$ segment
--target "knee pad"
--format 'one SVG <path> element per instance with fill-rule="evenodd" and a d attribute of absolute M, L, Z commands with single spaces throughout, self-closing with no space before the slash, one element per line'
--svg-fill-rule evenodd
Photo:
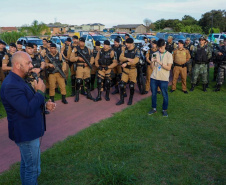
<path fill-rule="evenodd" d="M 130 89 L 134 89 L 135 85 L 135 83 L 134 82 L 130 82 L 129 85 L 129 86 Z"/>
<path fill-rule="evenodd" d="M 126 84 L 125 82 L 121 81 L 119 83 L 119 87 L 120 89 L 124 89 Z"/>
<path fill-rule="evenodd" d="M 77 78 L 76 80 L 76 84 L 81 85 L 83 81 L 81 78 Z"/>
<path fill-rule="evenodd" d="M 106 87 L 110 87 L 111 82 L 110 78 L 106 78 L 105 81 L 105 85 Z"/>
<path fill-rule="evenodd" d="M 90 83 L 90 78 L 86 78 L 85 80 L 84 78 L 85 83 Z"/>

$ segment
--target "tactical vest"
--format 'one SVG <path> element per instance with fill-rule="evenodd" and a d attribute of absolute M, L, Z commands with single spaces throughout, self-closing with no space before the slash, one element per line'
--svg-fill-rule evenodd
<path fill-rule="evenodd" d="M 41 66 L 41 58 L 40 60 L 39 55 L 34 55 L 34 58 L 32 58 L 32 62 L 33 68 L 40 68 Z"/>
<path fill-rule="evenodd" d="M 97 47 L 94 47 L 93 52 L 93 57 L 95 58 L 98 52 L 99 51 L 95 48 Z"/>
<path fill-rule="evenodd" d="M 168 41 L 166 44 L 166 48 L 165 48 L 168 52 L 172 53 L 174 49 L 174 42 L 171 43 L 173 44 L 169 44 Z"/>
<path fill-rule="evenodd" d="M 0 67 L 2 67 L 2 60 L 6 54 L 7 53 L 3 50 L 4 51 L 0 51 Z"/>
<path fill-rule="evenodd" d="M 202 47 L 201 48 L 199 44 L 197 47 L 197 51 L 195 55 L 195 63 L 200 64 L 204 64 L 208 63 L 207 52 L 207 46 Z"/>
<path fill-rule="evenodd" d="M 101 67 L 102 65 L 107 66 L 111 65 L 113 62 L 113 58 L 111 58 L 111 55 L 110 57 L 112 49 L 108 50 L 109 51 L 104 51 L 104 49 L 102 49 L 100 53 L 100 58 L 98 62 L 98 63 Z"/>
<path fill-rule="evenodd" d="M 66 45 L 65 43 L 65 48 L 63 52 L 64 56 L 68 57 L 67 56 L 67 52 L 68 52 L 69 45 Z"/>
<path fill-rule="evenodd" d="M 226 46 L 222 45 L 224 46 L 221 46 L 219 50 L 223 55 L 219 56 L 220 61 L 224 63 L 226 63 Z"/>
<path fill-rule="evenodd" d="M 190 52 L 190 56 L 192 52 L 191 49 L 192 44 L 190 42 L 190 44 L 186 46 L 184 43 L 184 48 L 185 48 Z"/>
<path fill-rule="evenodd" d="M 75 49 L 73 48 L 78 46 L 74 46 L 72 42 L 70 45 L 72 50 Z"/>
<path fill-rule="evenodd" d="M 7 65 L 8 67 L 12 67 L 11 58 L 12 60 L 12 55 L 9 53 L 7 53 L 8 57 L 9 57 L 9 61 Z"/>
<path fill-rule="evenodd" d="M 113 46 L 113 50 L 115 51 L 117 59 L 118 62 L 122 51 L 122 47 L 120 44 L 119 47 L 117 47 Z"/>
<path fill-rule="evenodd" d="M 52 56 L 49 52 L 48 57 L 53 61 L 55 61 L 56 65 L 60 67 L 59 68 L 63 69 L 62 68 L 62 64 L 61 66 L 62 62 L 60 59 L 60 56 L 58 52 L 55 56 Z M 56 68 L 48 68 L 48 72 L 53 74 L 57 72 L 59 72 L 54 69 Z M 53 63 L 51 61 L 48 62 Z"/>
<path fill-rule="evenodd" d="M 44 48 L 46 50 L 46 54 L 50 53 L 48 52 L 50 51 L 46 48 L 42 46 L 41 47 L 42 51 Z"/>
<path fill-rule="evenodd" d="M 134 49 L 130 50 L 128 50 L 127 46 L 125 49 L 124 56 L 125 58 L 129 58 L 134 59 L 136 55 L 136 51 L 137 49 L 135 46 Z M 126 65 L 126 68 L 131 68 L 131 65 Z"/>
<path fill-rule="evenodd" d="M 79 52 L 77 52 L 77 54 L 80 58 L 81 57 L 79 53 L 80 52 L 84 55 L 86 59 L 90 62 L 91 57 L 90 56 L 88 48 L 85 46 L 84 49 L 82 49 L 78 46 L 76 47 Z M 84 63 L 82 62 L 76 62 L 79 63 Z"/>

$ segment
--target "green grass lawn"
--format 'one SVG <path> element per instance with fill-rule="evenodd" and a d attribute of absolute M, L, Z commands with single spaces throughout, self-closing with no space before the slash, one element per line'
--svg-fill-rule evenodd
<path fill-rule="evenodd" d="M 202 185 L 207 184 L 226 184 L 226 162 L 225 158 L 226 154 L 226 138 L 225 134 L 226 126 L 226 90 L 225 86 L 217 93 L 212 91 L 213 82 L 207 92 L 201 91 L 201 86 L 195 88 L 194 92 L 187 94 L 181 93 L 181 84 L 178 84 L 178 89 L 173 93 L 169 93 L 169 101 L 168 118 L 162 117 L 161 110 L 162 100 L 162 96 L 158 94 L 158 100 L 157 113 L 151 116 L 147 114 L 151 106 L 151 98 L 146 98 L 133 106 L 129 107 L 110 118 L 102 121 L 80 132 L 74 136 L 69 137 L 65 140 L 56 144 L 41 155 L 42 166 L 42 172 L 39 178 L 39 184 L 43 185 L 47 184 L 52 185 L 75 185 L 99 184 L 108 185 L 135 184 L 139 185 L 162 184 L 198 184 Z M 19 170 L 19 162 L 8 171 L 0 175 L 0 184 L 9 185 L 20 183 Z"/>

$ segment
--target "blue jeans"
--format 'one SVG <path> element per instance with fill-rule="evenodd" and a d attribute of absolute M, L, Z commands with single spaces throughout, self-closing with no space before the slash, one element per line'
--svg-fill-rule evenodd
<path fill-rule="evenodd" d="M 37 139 L 30 141 L 23 142 L 19 143 L 16 143 L 19 147 L 21 155 L 21 159 L 20 174 L 22 185 L 36 185 L 38 184 L 37 179 L 41 172 L 40 162 L 41 164 L 40 157 L 40 142 L 38 137 Z"/>
<path fill-rule="evenodd" d="M 151 85 L 152 99 L 152 108 L 156 108 L 157 106 L 157 88 L 160 87 L 162 93 L 163 99 L 163 104 L 162 108 L 163 110 L 167 110 L 168 106 L 168 81 L 166 81 L 156 80 L 151 78 L 150 87 Z"/>

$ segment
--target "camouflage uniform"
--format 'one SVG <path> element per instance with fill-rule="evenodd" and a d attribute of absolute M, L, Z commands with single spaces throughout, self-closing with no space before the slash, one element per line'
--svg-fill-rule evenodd
<path fill-rule="evenodd" d="M 205 45 L 202 48 L 200 44 L 198 46 L 194 47 L 193 53 L 194 61 L 195 65 L 194 66 L 192 80 L 192 86 L 191 91 L 193 91 L 199 75 L 200 74 L 202 75 L 203 89 L 205 92 L 206 90 L 206 85 L 208 82 L 208 71 L 209 59 L 211 58 L 212 54 L 210 49 L 211 48 Z"/>

